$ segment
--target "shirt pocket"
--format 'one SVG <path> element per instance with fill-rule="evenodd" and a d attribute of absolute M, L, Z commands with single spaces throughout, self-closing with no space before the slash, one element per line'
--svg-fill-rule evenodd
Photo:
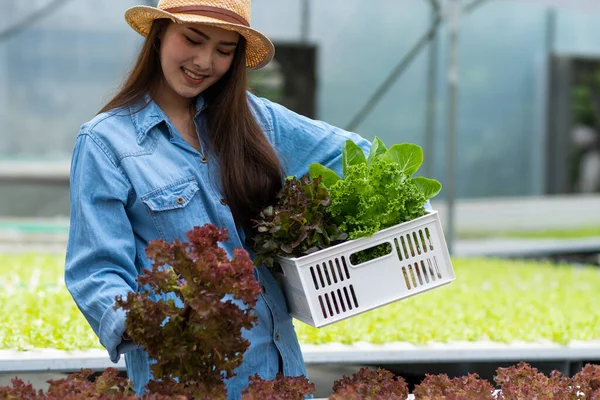
<path fill-rule="evenodd" d="M 200 188 L 194 177 L 186 177 L 158 189 L 152 191 L 141 197 L 142 202 L 145 204 L 159 234 L 161 238 L 168 242 L 178 239 L 182 241 L 187 241 L 186 233 L 196 226 L 201 226 L 209 222 L 208 214 L 201 198 Z"/>

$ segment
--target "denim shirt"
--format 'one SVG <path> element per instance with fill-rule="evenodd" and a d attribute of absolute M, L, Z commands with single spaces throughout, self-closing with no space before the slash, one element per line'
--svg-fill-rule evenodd
<path fill-rule="evenodd" d="M 229 241 L 220 244 L 232 258 L 234 248 L 246 248 L 245 232 L 237 227 L 219 188 L 218 165 L 209 157 L 208 161 L 181 137 L 174 125 L 156 104 L 151 101 L 147 107 L 136 113 L 132 107 L 121 113 L 102 113 L 83 125 L 76 140 L 72 157 L 70 200 L 70 230 L 66 256 L 65 279 L 66 285 L 77 305 L 106 349 L 112 362 L 118 362 L 121 354 L 125 354 L 126 369 L 137 394 L 141 394 L 151 377 L 150 365 L 152 361 L 144 350 L 131 342 L 122 340 L 125 327 L 125 312 L 113 309 L 115 297 L 138 289 L 136 278 L 143 268 L 152 268 L 144 252 L 148 242 L 160 238 L 170 242 L 176 239 L 187 241 L 186 232 L 194 227 L 210 223 L 228 229 Z M 248 377 L 257 373 L 265 379 L 272 379 L 279 371 L 280 356 L 285 376 L 306 375 L 303 357 L 283 295 L 277 282 L 265 265 L 254 270 L 263 290 L 256 307 L 258 324 L 242 334 L 251 343 L 235 376 L 227 380 L 228 399 L 240 399 L 241 391 L 248 385 Z M 294 175 L 298 177 L 308 172 L 308 165 L 315 162 L 323 164 L 341 174 L 341 149 L 346 139 L 351 139 L 368 152 L 371 143 L 357 135 L 299 115 L 277 104 L 248 93 L 248 102 L 261 128 L 280 158 L 286 176 Z M 197 99 L 195 120 L 201 142 L 208 136 L 203 130 L 204 102 L 201 96 Z"/>

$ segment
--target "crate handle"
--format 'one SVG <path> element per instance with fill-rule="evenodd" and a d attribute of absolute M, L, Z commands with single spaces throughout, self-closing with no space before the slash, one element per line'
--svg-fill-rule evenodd
<path fill-rule="evenodd" d="M 356 268 L 362 267 L 373 262 L 387 257 L 394 256 L 398 257 L 396 252 L 396 248 L 390 240 L 386 240 L 376 244 L 377 245 L 371 245 L 368 247 L 352 252 L 347 258 L 351 267 Z M 356 264 L 352 261 L 355 255 L 366 251 L 387 244 L 389 248 L 389 252 L 372 259 Z"/>

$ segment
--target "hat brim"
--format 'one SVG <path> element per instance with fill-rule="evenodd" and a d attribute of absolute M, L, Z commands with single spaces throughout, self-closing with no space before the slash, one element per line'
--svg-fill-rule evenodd
<path fill-rule="evenodd" d="M 125 14 L 125 19 L 130 26 L 137 32 L 147 38 L 155 19 L 169 19 L 176 23 L 182 24 L 186 23 L 201 24 L 213 26 L 232 31 L 235 31 L 244 36 L 247 42 L 246 57 L 246 67 L 252 69 L 260 69 L 269 63 L 273 58 L 275 51 L 273 43 L 262 33 L 252 28 L 237 24 L 225 22 L 215 18 L 193 14 L 174 14 L 149 6 L 136 6 L 127 10 Z"/>

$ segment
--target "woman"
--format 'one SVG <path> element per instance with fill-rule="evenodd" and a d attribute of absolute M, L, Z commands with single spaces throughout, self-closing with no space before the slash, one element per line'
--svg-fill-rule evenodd
<path fill-rule="evenodd" d="M 162 0 L 157 7 L 135 6 L 126 12 L 126 21 L 146 39 L 135 66 L 118 93 L 95 118 L 83 125 L 75 143 L 71 171 L 71 223 L 66 262 L 65 281 L 70 292 L 114 362 L 124 353 L 128 374 L 138 395 L 151 377 L 147 353 L 124 337 L 125 317 L 123 310 L 113 310 L 115 297 L 137 290 L 136 278 L 142 269 L 152 266 L 144 254 L 148 242 L 157 239 L 185 241 L 187 230 L 209 223 L 228 228 L 230 240 L 222 245 L 231 257 L 235 248 L 246 248 L 245 240 L 251 226 L 250 219 L 274 199 L 286 175 L 300 176 L 307 172 L 309 163 L 319 162 L 341 173 L 341 147 L 350 138 L 367 151 L 371 144 L 359 136 L 298 115 L 275 103 L 256 97 L 246 91 L 246 68 L 260 68 L 270 61 L 274 53 L 273 45 L 265 36 L 250 27 L 250 0 Z M 283 295 L 269 270 L 263 266 L 255 270 L 263 289 L 256 308 L 259 324 L 243 334 L 251 343 L 236 376 L 226 382 L 230 399 L 237 399 L 253 373 L 272 380 L 279 371 L 290 377 L 306 374 L 303 359 Z"/>

